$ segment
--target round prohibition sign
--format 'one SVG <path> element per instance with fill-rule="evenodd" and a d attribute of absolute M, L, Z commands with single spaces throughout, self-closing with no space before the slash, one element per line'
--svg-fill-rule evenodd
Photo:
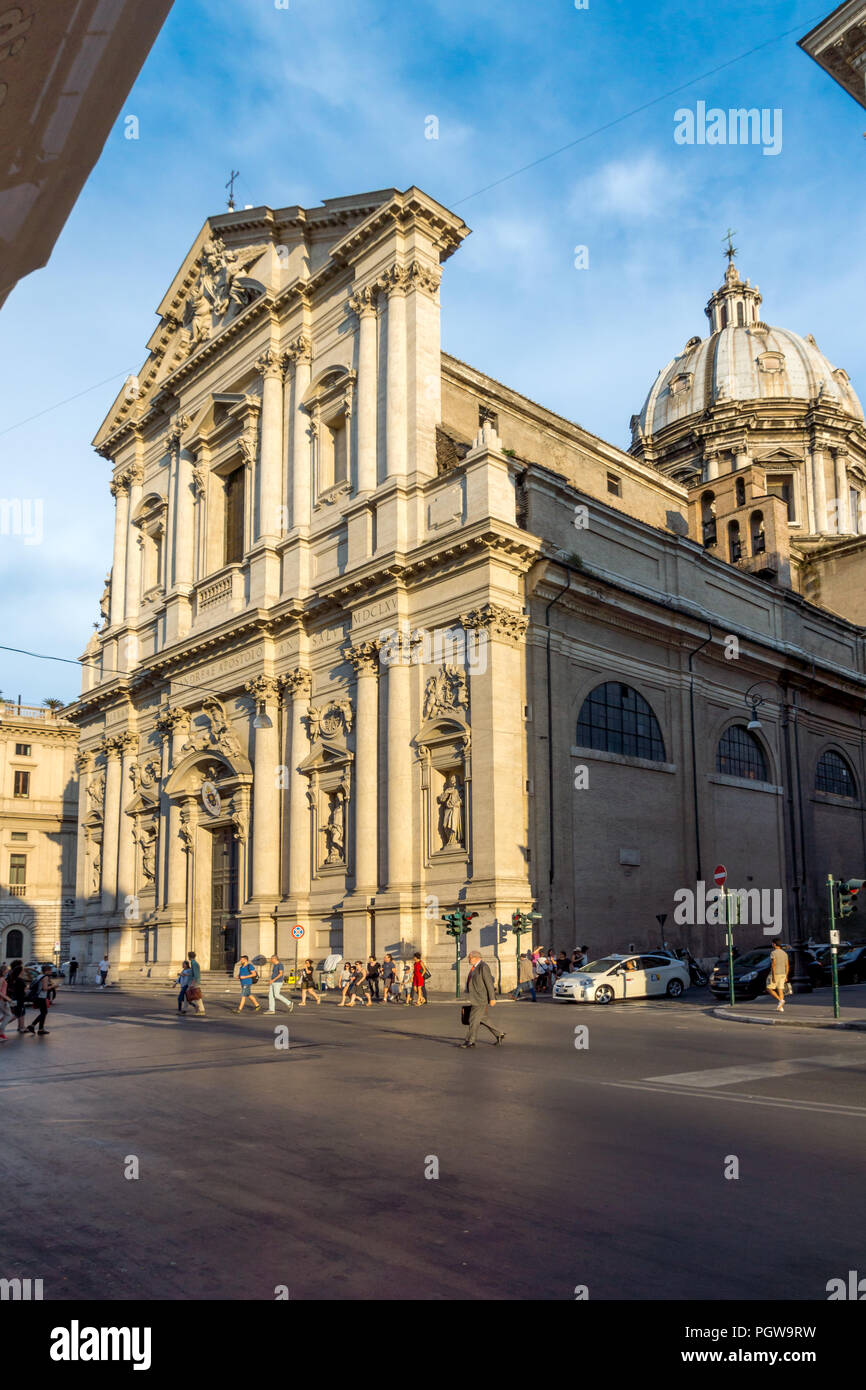
<path fill-rule="evenodd" d="M 304 936 L 304 927 L 300 925 L 295 925 L 291 930 L 292 937 L 298 940 Z"/>
<path fill-rule="evenodd" d="M 211 781 L 207 781 L 202 782 L 201 793 L 201 798 L 205 808 L 211 816 L 219 816 L 221 807 L 221 799 L 216 785 Z"/>

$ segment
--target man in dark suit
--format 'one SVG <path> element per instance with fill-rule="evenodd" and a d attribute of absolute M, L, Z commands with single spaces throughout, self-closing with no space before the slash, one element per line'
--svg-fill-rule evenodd
<path fill-rule="evenodd" d="M 471 951 L 468 957 L 470 969 L 466 985 L 466 991 L 469 997 L 470 1010 L 467 1039 L 459 1046 L 467 1048 L 476 1046 L 478 1031 L 482 1025 L 495 1036 L 495 1045 L 500 1045 L 506 1036 L 504 1032 L 499 1032 L 486 1018 L 489 1007 L 493 1007 L 496 1003 L 493 978 L 490 970 L 478 951 Z"/>

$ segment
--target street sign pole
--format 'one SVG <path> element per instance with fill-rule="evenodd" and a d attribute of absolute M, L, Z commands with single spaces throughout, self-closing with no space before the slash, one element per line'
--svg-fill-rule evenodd
<path fill-rule="evenodd" d="M 731 915 L 731 895 L 723 888 L 725 898 L 725 915 L 727 927 L 728 947 L 729 979 L 730 1005 L 733 1009 L 735 1005 L 735 990 L 733 965 L 734 961 L 733 954 L 733 937 Z"/>
<path fill-rule="evenodd" d="M 839 940 L 839 933 L 835 924 L 835 883 L 832 874 L 828 874 L 828 885 L 830 905 L 830 941 L 834 1018 L 838 1019 L 840 1015 L 837 958 L 837 951 Z"/>

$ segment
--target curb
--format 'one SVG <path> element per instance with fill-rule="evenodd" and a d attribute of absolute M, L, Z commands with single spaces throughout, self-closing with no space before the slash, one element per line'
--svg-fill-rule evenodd
<path fill-rule="evenodd" d="M 721 1020 L 750 1025 L 767 1026 L 779 1026 L 791 1028 L 822 1029 L 857 1031 L 866 1031 L 866 1022 L 835 1020 L 813 1022 L 780 1018 L 738 1015 L 721 1009 L 712 1009 L 712 1016 Z"/>

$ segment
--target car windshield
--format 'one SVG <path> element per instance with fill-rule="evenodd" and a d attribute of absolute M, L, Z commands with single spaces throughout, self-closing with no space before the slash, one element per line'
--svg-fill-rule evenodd
<path fill-rule="evenodd" d="M 762 950 L 754 950 L 741 956 L 735 960 L 735 968 L 739 968 L 745 966 L 750 967 L 755 966 L 767 960 L 767 952 Z"/>
<path fill-rule="evenodd" d="M 611 957 L 607 957 L 592 962 L 580 968 L 580 973 L 603 973 L 619 965 L 624 964 L 621 960 Z"/>

